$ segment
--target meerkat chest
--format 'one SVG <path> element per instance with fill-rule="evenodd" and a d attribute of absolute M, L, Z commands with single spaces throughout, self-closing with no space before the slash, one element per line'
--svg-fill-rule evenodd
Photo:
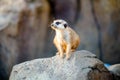
<path fill-rule="evenodd" d="M 57 31 L 56 34 L 57 41 L 60 43 L 66 43 L 70 41 L 70 35 L 68 31 Z"/>

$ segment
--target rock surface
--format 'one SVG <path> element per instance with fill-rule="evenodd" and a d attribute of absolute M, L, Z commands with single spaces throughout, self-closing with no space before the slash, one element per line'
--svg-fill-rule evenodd
<path fill-rule="evenodd" d="M 34 60 L 25 62 L 17 65 L 13 67 L 13 69 L 11 73 L 10 80 L 113 80 L 112 77 L 112 76 L 109 72 L 103 65 L 103 63 L 99 60 L 97 59 L 95 55 L 87 51 L 83 50 L 82 51 L 78 51 L 73 54 L 70 60 L 62 59 L 58 56 L 59 55 L 49 58 L 38 59 Z"/>
<path fill-rule="evenodd" d="M 120 80 L 120 64 L 113 64 L 115 65 L 111 65 L 109 68 L 108 66 L 108 69 L 113 75 L 114 76 L 114 80 Z"/>
<path fill-rule="evenodd" d="M 119 76 L 120 76 L 120 64 L 116 64 L 111 66 L 108 68 L 108 69 L 115 74 Z"/>

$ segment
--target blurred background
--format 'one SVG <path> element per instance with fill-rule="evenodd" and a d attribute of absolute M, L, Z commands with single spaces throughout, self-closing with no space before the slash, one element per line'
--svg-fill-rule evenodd
<path fill-rule="evenodd" d="M 0 80 L 8 80 L 9 76 L 11 70 L 14 65 L 25 61 L 32 60 L 38 58 L 44 58 L 54 56 L 57 50 L 54 46 L 52 41 L 54 37 L 55 33 L 50 27 L 49 28 L 51 22 L 56 19 L 63 19 L 67 21 L 70 26 L 71 27 L 76 30 L 76 31 L 79 35 L 81 39 L 81 43 L 78 49 L 79 50 L 87 50 L 97 55 L 97 57 L 105 63 L 112 64 L 120 63 L 120 0 L 0 0 Z"/>

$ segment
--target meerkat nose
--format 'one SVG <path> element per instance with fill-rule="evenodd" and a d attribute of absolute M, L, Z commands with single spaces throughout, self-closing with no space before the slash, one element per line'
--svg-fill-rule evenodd
<path fill-rule="evenodd" d="M 51 27 L 57 28 L 55 24 L 51 24 Z"/>

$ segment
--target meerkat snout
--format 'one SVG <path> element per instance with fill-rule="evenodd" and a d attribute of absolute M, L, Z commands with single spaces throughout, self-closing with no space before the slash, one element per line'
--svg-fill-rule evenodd
<path fill-rule="evenodd" d="M 55 19 L 51 25 L 51 27 L 54 31 L 55 29 L 56 34 L 54 38 L 53 42 L 56 47 L 58 51 L 57 54 L 61 56 L 59 57 L 62 57 L 63 59 L 64 55 L 66 55 L 66 59 L 70 59 L 71 55 L 72 52 L 75 51 L 78 46 L 80 42 L 80 40 L 79 36 L 73 29 L 69 27 L 67 22 L 65 20 L 57 19 L 56 21 Z"/>

